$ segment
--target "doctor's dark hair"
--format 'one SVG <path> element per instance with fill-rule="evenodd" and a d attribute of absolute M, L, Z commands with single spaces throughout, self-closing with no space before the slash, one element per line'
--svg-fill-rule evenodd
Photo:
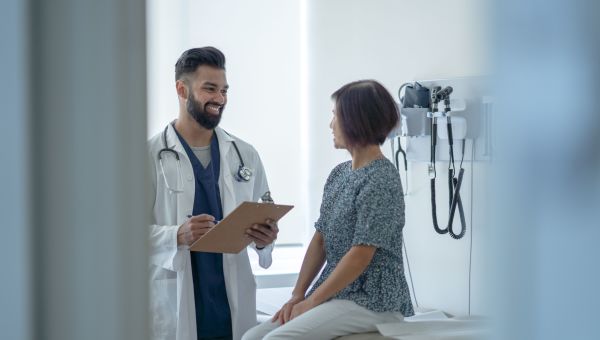
<path fill-rule="evenodd" d="M 207 46 L 208 47 L 194 48 L 187 50 L 180 56 L 175 65 L 175 80 L 181 79 L 183 75 L 194 73 L 199 66 L 205 65 L 220 69 L 225 69 L 225 57 L 223 53 L 215 47 Z"/>
<path fill-rule="evenodd" d="M 376 144 L 380 145 L 384 143 L 386 138 L 393 128 L 397 125 L 399 117 L 397 106 L 392 96 L 381 84 L 374 80 L 361 80 L 349 83 L 336 90 L 331 96 L 335 103 L 335 109 L 339 123 L 345 139 L 349 146 L 364 146 Z"/>

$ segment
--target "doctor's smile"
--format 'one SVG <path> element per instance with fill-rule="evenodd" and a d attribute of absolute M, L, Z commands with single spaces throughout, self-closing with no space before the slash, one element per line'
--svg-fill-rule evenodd
<path fill-rule="evenodd" d="M 222 113 L 223 107 L 222 105 L 212 104 L 211 105 L 210 103 L 205 105 L 205 111 L 214 115 L 219 115 Z"/>

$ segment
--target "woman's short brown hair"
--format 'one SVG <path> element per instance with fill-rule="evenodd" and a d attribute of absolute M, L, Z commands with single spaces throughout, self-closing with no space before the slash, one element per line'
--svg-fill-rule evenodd
<path fill-rule="evenodd" d="M 384 143 L 388 135 L 398 122 L 398 108 L 393 98 L 387 90 L 381 84 L 374 80 L 359 80 L 345 85 L 333 93 L 331 97 L 335 103 L 335 108 L 345 140 L 349 146 L 365 146 L 375 144 L 380 145 Z"/>

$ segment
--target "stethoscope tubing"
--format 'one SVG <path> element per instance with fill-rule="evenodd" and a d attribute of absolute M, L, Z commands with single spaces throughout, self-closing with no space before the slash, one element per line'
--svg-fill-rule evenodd
<path fill-rule="evenodd" d="M 177 161 L 179 177 L 180 175 L 180 158 L 178 152 L 171 147 L 169 147 L 167 142 L 167 138 L 168 124 L 163 131 L 162 137 L 163 141 L 163 148 L 159 150 L 157 156 L 160 163 L 167 188 L 171 191 L 177 193 L 182 192 L 182 190 L 174 189 L 170 188 L 167 182 L 166 175 L 162 163 L 163 159 L 162 157 L 163 153 L 172 153 Z M 252 170 L 245 165 L 242 156 L 236 143 L 232 139 L 232 143 L 240 164 L 238 170 L 234 177 L 237 181 L 242 182 L 248 182 L 253 174 Z"/>

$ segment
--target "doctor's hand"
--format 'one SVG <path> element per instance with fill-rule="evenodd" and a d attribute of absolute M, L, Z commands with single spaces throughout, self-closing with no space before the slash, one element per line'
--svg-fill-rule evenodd
<path fill-rule="evenodd" d="M 215 226 L 214 220 L 216 219 L 212 216 L 207 214 L 200 214 L 192 217 L 179 227 L 177 234 L 177 241 L 178 245 L 185 245 L 189 246 L 195 242 L 199 238 Z"/>
<path fill-rule="evenodd" d="M 276 222 L 271 220 L 266 220 L 264 224 L 254 224 L 246 230 L 246 234 L 249 239 L 253 241 L 258 249 L 261 249 L 272 243 L 277 237 L 279 230 Z"/>
<path fill-rule="evenodd" d="M 304 296 L 299 295 L 297 296 L 292 296 L 282 307 L 273 317 L 271 320 L 273 322 L 278 321 L 281 326 L 290 320 L 291 320 L 291 315 L 293 307 L 304 300 Z"/>

